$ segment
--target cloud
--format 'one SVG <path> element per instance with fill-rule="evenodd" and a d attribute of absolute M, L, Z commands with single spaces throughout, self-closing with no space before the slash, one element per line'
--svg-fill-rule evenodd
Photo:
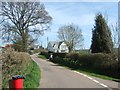
<path fill-rule="evenodd" d="M 92 34 L 92 29 L 95 21 L 94 21 L 96 13 L 100 12 L 104 15 L 108 15 L 108 21 L 109 23 L 107 24 L 114 23 L 118 14 L 117 13 L 117 3 L 99 3 L 95 2 L 93 3 L 89 2 L 83 3 L 84 2 L 76 3 L 75 4 L 75 0 L 73 3 L 65 2 L 58 3 L 58 2 L 45 3 L 46 9 L 48 12 L 53 18 L 51 29 L 51 31 L 45 33 L 45 38 L 48 37 L 49 37 L 49 40 L 52 41 L 57 40 L 57 31 L 60 26 L 67 24 L 74 23 L 78 25 L 79 25 L 79 26 L 82 30 L 83 35 L 85 40 L 85 47 L 88 48 L 90 47 Z M 44 38 L 43 39 L 44 41 Z"/>
<path fill-rule="evenodd" d="M 46 8 L 49 13 L 53 18 L 53 24 L 56 25 L 62 25 L 66 24 L 71 23 L 79 24 L 81 26 L 90 25 L 94 24 L 94 20 L 95 14 L 99 12 L 99 11 L 103 13 L 103 14 L 107 12 L 105 11 L 107 11 L 115 7 L 115 5 L 113 5 L 110 3 L 47 3 L 46 6 L 47 6 Z"/>
<path fill-rule="evenodd" d="M 53 9 L 54 8 L 52 8 L 48 10 L 49 14 L 53 17 L 53 23 L 54 25 L 58 25 L 58 26 L 67 24 L 72 23 L 78 24 L 79 26 L 92 25 L 94 22 L 94 17 L 95 17 L 94 13 L 86 13 L 86 9 L 87 11 L 88 7 L 86 7 L 80 4 L 82 6 L 72 6 L 76 4 L 73 3 L 72 5 L 72 3 L 68 5 L 69 4 L 66 5 L 66 2 L 65 4 L 66 6 L 59 7 L 58 6 Z"/>

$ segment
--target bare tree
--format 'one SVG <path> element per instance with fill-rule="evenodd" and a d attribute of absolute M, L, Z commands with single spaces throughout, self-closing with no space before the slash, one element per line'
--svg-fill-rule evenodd
<path fill-rule="evenodd" d="M 22 49 L 23 51 L 27 51 L 27 45 L 28 39 L 28 35 L 39 34 L 40 34 L 45 30 L 49 29 L 49 28 L 52 18 L 45 9 L 44 5 L 39 2 L 2 2 L 1 7 L 0 16 L 2 28 L 0 29 L 2 32 L 2 37 L 4 37 L 4 40 L 11 41 L 11 40 L 17 38 L 15 37 L 20 36 L 22 40 Z"/>
<path fill-rule="evenodd" d="M 60 27 L 58 31 L 58 38 L 62 41 L 64 41 L 67 45 L 70 52 L 72 51 L 77 47 L 81 47 L 83 45 L 83 41 L 84 39 L 83 38 L 81 29 L 77 26 L 79 25 L 72 24 L 68 24 L 70 25 L 65 25 Z"/>
<path fill-rule="evenodd" d="M 12 40 L 13 46 L 13 48 L 17 51 L 22 51 L 22 41 L 21 37 L 17 36 L 19 37 L 16 37 L 16 38 Z M 32 46 L 37 42 L 37 38 L 34 38 L 30 35 L 28 35 L 28 39 L 27 46 L 28 44 L 28 49 Z"/>

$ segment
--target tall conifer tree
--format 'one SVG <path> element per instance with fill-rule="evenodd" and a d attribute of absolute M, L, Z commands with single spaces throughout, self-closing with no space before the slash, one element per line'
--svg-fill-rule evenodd
<path fill-rule="evenodd" d="M 111 53 L 113 49 L 113 44 L 111 36 L 110 28 L 108 27 L 107 23 L 102 14 L 101 15 L 100 13 L 96 15 L 95 21 L 95 25 L 92 31 L 92 37 L 91 52 L 93 53 L 97 53 L 101 52 L 106 53 Z"/>

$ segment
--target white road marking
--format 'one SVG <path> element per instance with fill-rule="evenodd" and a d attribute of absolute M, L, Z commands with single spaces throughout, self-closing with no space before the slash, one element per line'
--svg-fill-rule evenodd
<path fill-rule="evenodd" d="M 99 84 L 102 86 L 108 88 L 108 86 L 102 83 Z"/>
<path fill-rule="evenodd" d="M 91 79 L 93 78 L 89 77 L 87 78 Z"/>
<path fill-rule="evenodd" d="M 91 80 L 95 82 L 96 83 L 97 83 L 102 86 L 111 90 L 113 89 L 111 89 L 106 85 L 102 83 L 101 83 L 98 81 L 84 74 L 77 71 L 72 71 L 85 77 L 86 77 Z"/>
<path fill-rule="evenodd" d="M 100 82 L 94 79 L 93 80 L 94 82 L 98 83 Z"/>

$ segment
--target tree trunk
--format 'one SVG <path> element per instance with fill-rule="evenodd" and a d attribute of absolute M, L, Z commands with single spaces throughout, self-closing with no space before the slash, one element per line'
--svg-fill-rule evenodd
<path fill-rule="evenodd" d="M 27 52 L 28 42 L 28 34 L 26 33 L 24 33 L 22 37 L 22 50 L 23 52 Z"/>

